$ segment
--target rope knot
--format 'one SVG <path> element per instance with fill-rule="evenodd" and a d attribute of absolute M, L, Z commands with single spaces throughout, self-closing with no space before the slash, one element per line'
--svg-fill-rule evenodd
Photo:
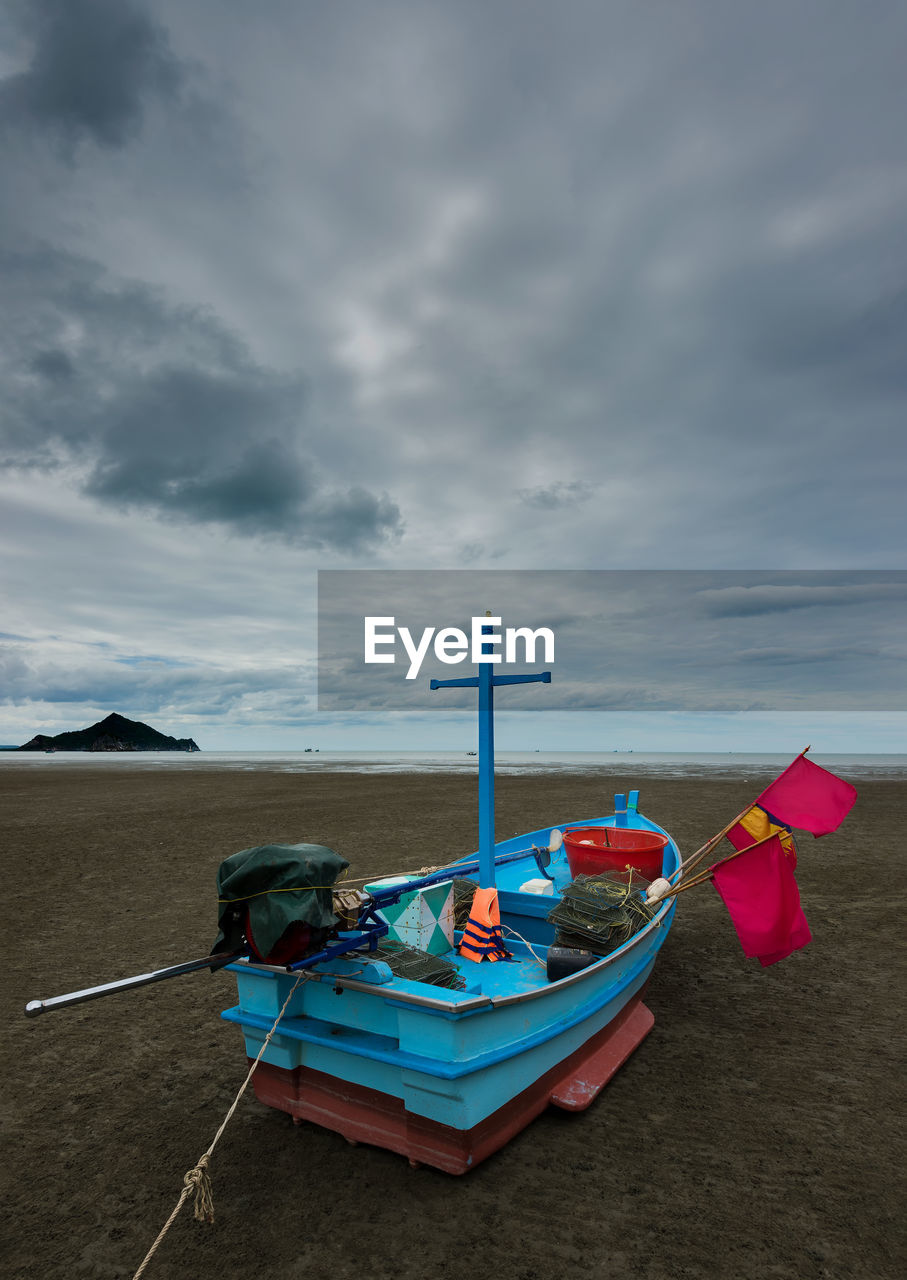
<path fill-rule="evenodd" d="M 210 1177 L 207 1171 L 209 1160 L 209 1154 L 202 1155 L 196 1166 L 184 1175 L 184 1187 L 194 1193 L 194 1215 L 195 1221 L 213 1223 L 214 1215 L 213 1196 Z"/>

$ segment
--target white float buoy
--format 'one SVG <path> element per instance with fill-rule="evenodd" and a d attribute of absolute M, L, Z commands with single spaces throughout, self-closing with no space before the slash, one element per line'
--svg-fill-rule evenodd
<path fill-rule="evenodd" d="M 664 878 L 656 878 L 649 886 L 646 896 L 645 901 L 647 905 L 651 905 L 663 899 L 671 890 L 672 886 L 668 880 Z"/>

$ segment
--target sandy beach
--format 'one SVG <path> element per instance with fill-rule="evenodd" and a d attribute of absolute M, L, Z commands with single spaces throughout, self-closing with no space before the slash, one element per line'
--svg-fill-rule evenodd
<path fill-rule="evenodd" d="M 376 1280 L 453 1280 L 478 1269 L 500 1280 L 545 1280 L 549 1277 L 734 1277 L 738 1280 L 892 1280 L 903 1273 L 903 1026 L 893 958 L 903 927 L 885 886 L 898 883 L 907 781 L 859 780 L 860 799 L 840 831 L 818 841 L 803 836 L 798 877 L 814 940 L 806 949 L 767 971 L 744 957 L 723 906 L 711 886 L 685 894 L 647 994 L 656 1028 L 588 1112 L 574 1116 L 550 1110 L 477 1171 L 459 1180 L 339 1137 L 259 1105 L 249 1089 L 217 1149 L 212 1166 L 216 1222 L 200 1226 L 186 1207 L 145 1274 L 153 1280 L 371 1276 Z M 475 782 L 461 776 L 154 770 L 135 768 L 0 769 L 6 896 L 2 1121 L 4 1137 L 0 1273 L 11 1278 L 131 1278 L 180 1195 L 183 1175 L 209 1145 L 246 1073 L 241 1036 L 218 1014 L 235 1002 L 232 977 L 206 972 L 33 1019 L 23 1017 L 25 1002 L 207 954 L 216 932 L 215 871 L 228 854 L 267 841 L 325 843 L 350 860 L 354 876 L 377 875 L 465 854 L 475 847 Z M 500 778 L 497 788 L 497 837 L 610 810 L 611 792 L 633 786 L 633 777 L 564 776 Z M 756 796 L 753 782 L 728 774 L 709 780 L 653 779 L 644 785 L 641 807 L 690 852 Z"/>

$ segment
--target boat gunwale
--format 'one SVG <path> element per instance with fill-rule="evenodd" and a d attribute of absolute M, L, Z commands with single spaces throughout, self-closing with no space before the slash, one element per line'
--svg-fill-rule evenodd
<path fill-rule="evenodd" d="M 330 982 L 332 986 L 373 995 L 392 1001 L 426 1006 L 444 1012 L 468 1012 L 475 1009 L 492 1005 L 491 998 L 485 995 L 470 994 L 466 999 L 455 1002 L 411 992 L 394 990 L 394 982 L 367 982 L 328 971 L 307 970 L 312 975 L 309 981 Z M 264 972 L 286 977 L 296 977 L 298 972 L 283 966 L 268 965 L 262 962 L 251 962 L 244 958 L 225 967 L 238 973 Z M 360 956 L 360 952 L 353 952 L 346 955 Z"/>

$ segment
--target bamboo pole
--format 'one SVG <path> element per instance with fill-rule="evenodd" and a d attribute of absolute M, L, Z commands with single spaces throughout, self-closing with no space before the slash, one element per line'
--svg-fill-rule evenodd
<path fill-rule="evenodd" d="M 775 831 L 742 849 L 738 850 L 717 862 L 691 879 L 686 880 L 658 899 L 659 903 L 688 889 L 703 883 L 713 878 L 713 873 L 716 868 L 758 847 L 779 836 L 779 832 Z"/>
<path fill-rule="evenodd" d="M 746 816 L 753 807 L 755 801 L 751 803 L 714 836 L 707 840 L 704 845 L 684 860 L 680 865 L 667 879 L 672 882 L 684 872 L 690 870 L 713 851 L 732 828 Z"/>

